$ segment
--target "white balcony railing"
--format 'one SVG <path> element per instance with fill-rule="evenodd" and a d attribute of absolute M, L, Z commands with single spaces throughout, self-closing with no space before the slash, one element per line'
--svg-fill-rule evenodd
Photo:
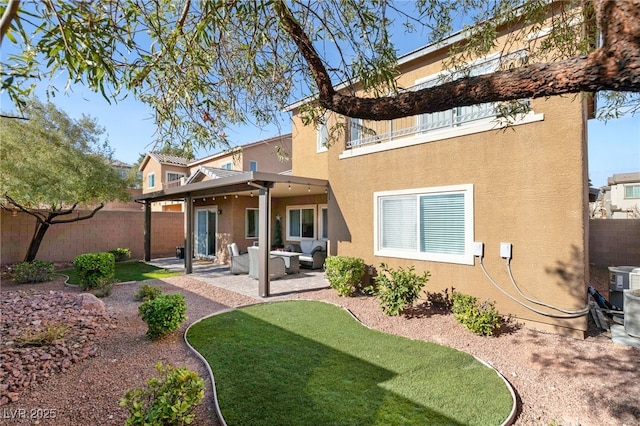
<path fill-rule="evenodd" d="M 453 108 L 455 109 L 429 114 L 425 114 L 392 120 L 381 121 L 350 119 L 350 126 L 349 139 L 346 145 L 347 149 L 358 147 L 365 145 L 389 141 L 437 130 L 462 126 L 481 120 L 490 119 L 497 116 L 493 102 L 478 105 Z"/>

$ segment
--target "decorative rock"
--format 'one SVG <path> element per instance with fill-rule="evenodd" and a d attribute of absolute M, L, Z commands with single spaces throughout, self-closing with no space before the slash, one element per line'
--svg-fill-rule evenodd
<path fill-rule="evenodd" d="M 90 293 L 83 293 L 76 296 L 75 303 L 79 310 L 84 310 L 95 313 L 100 314 L 106 314 L 106 307 L 103 301 L 99 299 L 94 295 Z"/>
<path fill-rule="evenodd" d="M 51 291 L 39 294 L 19 292 L 5 292 L 0 300 L 0 312 L 2 312 L 2 327 L 0 327 L 0 340 L 2 348 L 0 352 L 0 407 L 18 400 L 19 393 L 27 389 L 32 385 L 41 382 L 54 375 L 69 368 L 74 364 L 90 356 L 98 356 L 98 351 L 95 343 L 105 331 L 111 329 L 112 325 L 103 301 L 90 294 L 77 295 L 68 293 Z M 9 336 L 19 336 L 28 328 L 37 331 L 50 324 L 54 325 L 61 324 L 67 326 L 64 335 L 50 344 L 37 347 L 24 347 L 16 346 L 15 339 Z"/>

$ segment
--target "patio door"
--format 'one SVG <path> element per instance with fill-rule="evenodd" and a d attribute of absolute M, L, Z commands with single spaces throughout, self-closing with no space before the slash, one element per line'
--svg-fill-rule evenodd
<path fill-rule="evenodd" d="M 195 213 L 196 214 L 195 227 L 195 256 L 201 258 L 211 258 L 216 256 L 217 250 L 216 242 L 217 228 L 217 208 L 208 208 L 206 209 L 197 209 Z"/>

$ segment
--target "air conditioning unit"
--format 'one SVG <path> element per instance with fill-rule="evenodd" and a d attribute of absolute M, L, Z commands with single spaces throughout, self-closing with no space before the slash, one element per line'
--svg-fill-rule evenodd
<path fill-rule="evenodd" d="M 631 273 L 640 272 L 640 267 L 636 266 L 613 266 L 608 268 L 610 277 L 609 288 L 609 302 L 614 305 L 620 308 L 623 308 L 624 300 L 622 291 L 630 289 L 630 285 Z M 634 280 L 640 279 L 640 278 L 633 275 Z"/>
<path fill-rule="evenodd" d="M 640 290 L 640 268 L 634 268 L 629 274 L 629 290 Z"/>

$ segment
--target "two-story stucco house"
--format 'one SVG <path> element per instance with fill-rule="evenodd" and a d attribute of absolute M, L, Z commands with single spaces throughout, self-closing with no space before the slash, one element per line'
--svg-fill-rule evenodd
<path fill-rule="evenodd" d="M 326 240 L 328 254 L 361 257 L 374 268 L 384 262 L 393 268 L 415 266 L 417 272 L 428 270 L 432 275 L 425 291 L 438 292 L 449 288 L 495 302 L 501 314 L 514 316 L 516 320 L 544 330 L 581 337 L 587 329 L 588 229 L 587 122 L 593 106 L 588 95 L 529 100 L 532 111 L 518 116 L 507 128 L 493 104 L 476 105 L 384 122 L 344 118 L 329 113 L 320 129 L 303 125 L 300 109 L 309 99 L 292 104 L 292 169 L 289 175 L 249 172 L 192 183 L 140 198 L 147 203 L 184 198 L 187 208 L 187 272 L 190 272 L 190 250 L 198 251 L 200 217 L 197 209 L 218 209 L 218 220 L 234 217 L 233 223 L 219 224 L 217 242 L 236 241 L 241 246 L 251 242 L 246 232 L 247 209 L 257 209 L 261 258 L 266 266 L 276 218 L 283 221 L 284 241 Z M 424 47 L 399 58 L 397 84 L 408 89 L 435 83 L 442 72 L 449 45 L 464 41 L 460 33 L 445 42 Z M 490 72 L 499 66 L 499 44 L 495 52 L 473 64 L 472 73 Z M 328 139 L 330 127 L 341 120 L 345 130 L 339 138 Z M 260 295 L 268 296 L 268 273 L 263 266 L 260 278 Z M 526 45 L 514 49 L 506 60 L 517 60 L 526 55 Z M 240 199 L 233 208 L 219 207 L 229 199 Z"/>
<path fill-rule="evenodd" d="M 291 135 L 283 135 L 239 146 L 195 160 L 189 160 L 182 157 L 155 152 L 151 152 L 146 155 L 139 168 L 143 179 L 142 194 L 151 193 L 205 179 L 207 175 L 211 176 L 225 174 L 222 170 L 233 171 L 255 171 L 259 170 L 276 173 L 283 173 L 291 170 L 291 158 L 278 153 L 290 153 L 291 147 Z M 183 203 L 172 201 L 152 203 L 152 211 L 183 211 Z"/>
<path fill-rule="evenodd" d="M 601 188 L 601 196 L 596 205 L 594 216 L 598 218 L 621 219 L 635 219 L 640 218 L 640 172 L 633 173 L 617 173 L 607 179 L 608 186 Z"/>

